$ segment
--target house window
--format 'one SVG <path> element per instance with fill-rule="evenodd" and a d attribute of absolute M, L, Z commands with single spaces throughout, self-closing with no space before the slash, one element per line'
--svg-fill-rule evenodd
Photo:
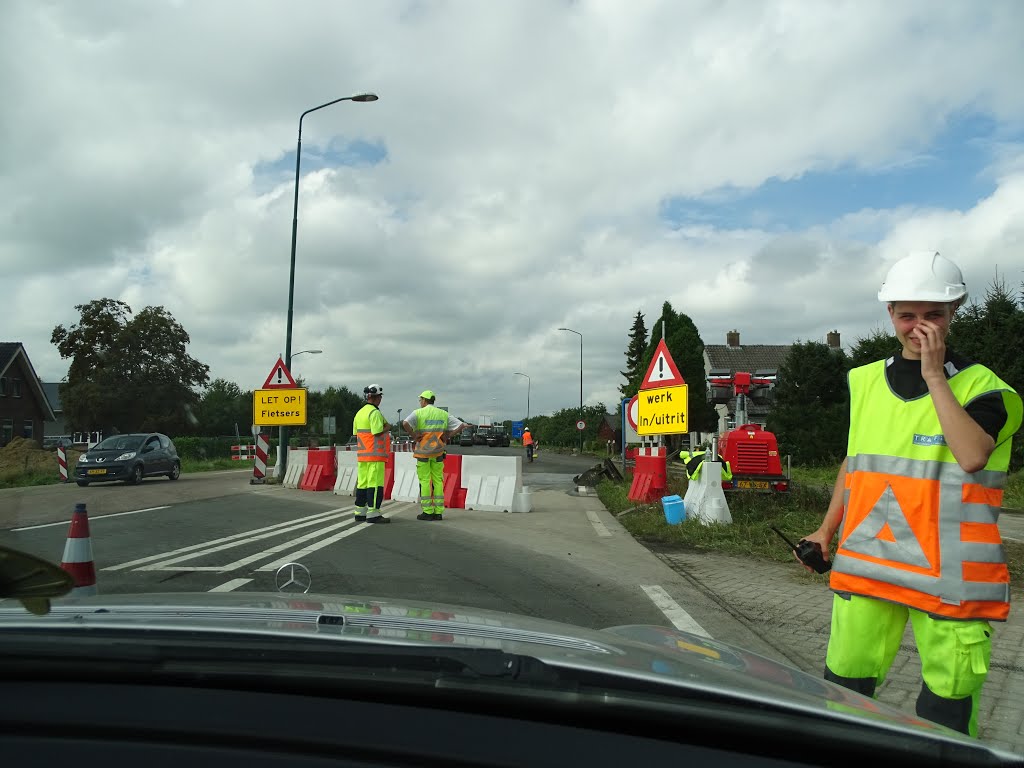
<path fill-rule="evenodd" d="M 3 397 L 7 395 L 7 377 L 0 377 L 0 397 Z"/>
<path fill-rule="evenodd" d="M 12 379 L 12 395 L 15 397 L 21 397 L 21 379 Z"/>
<path fill-rule="evenodd" d="M 4 419 L 2 423 L 2 431 L 0 431 L 0 445 L 5 445 L 13 439 L 13 419 Z"/>
<path fill-rule="evenodd" d="M 32 420 L 25 420 L 23 427 L 23 437 L 26 439 L 32 439 L 33 435 L 34 424 Z"/>

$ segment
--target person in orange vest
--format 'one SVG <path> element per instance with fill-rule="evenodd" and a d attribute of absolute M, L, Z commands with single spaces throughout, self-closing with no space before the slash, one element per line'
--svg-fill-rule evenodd
<path fill-rule="evenodd" d="M 522 438 L 522 443 L 526 450 L 528 461 L 533 461 L 534 457 L 534 440 L 530 431 L 529 427 L 524 427 Z"/>
<path fill-rule="evenodd" d="M 977 738 L 979 697 L 988 672 L 993 622 L 1006 621 L 1009 610 L 1009 574 L 997 524 L 1009 462 L 1012 436 L 1021 426 L 1024 407 L 1018 393 L 986 367 L 966 359 L 944 345 L 952 319 L 969 294 L 959 268 L 950 260 L 932 252 L 904 257 L 892 266 L 877 296 L 886 306 L 901 348 L 890 358 L 852 369 L 849 374 L 850 420 L 847 456 L 840 468 L 829 508 L 819 529 L 804 538 L 818 546 L 826 560 L 836 531 L 840 535 L 830 574 L 830 586 L 835 594 L 824 678 L 871 697 L 885 678 L 898 650 L 909 618 L 921 661 L 923 683 L 916 704 L 917 715 Z"/>
<path fill-rule="evenodd" d="M 383 516 L 380 511 L 384 493 L 385 464 L 390 446 L 389 426 L 379 408 L 384 391 L 380 385 L 370 385 L 364 388 L 365 405 L 356 413 L 353 422 L 353 430 L 358 442 L 357 473 L 357 485 L 355 493 L 355 519 L 360 522 L 386 524 L 391 522 L 390 518 Z"/>

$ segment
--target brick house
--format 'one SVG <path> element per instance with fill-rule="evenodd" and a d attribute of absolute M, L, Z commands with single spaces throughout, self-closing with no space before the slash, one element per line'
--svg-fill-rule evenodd
<path fill-rule="evenodd" d="M 22 437 L 42 442 L 46 421 L 55 421 L 55 415 L 39 379 L 21 342 L 0 342 L 0 446 L 4 446 L 15 437 Z"/>

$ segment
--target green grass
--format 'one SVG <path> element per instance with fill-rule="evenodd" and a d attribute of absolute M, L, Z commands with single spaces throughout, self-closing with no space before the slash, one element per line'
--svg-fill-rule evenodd
<path fill-rule="evenodd" d="M 1024 510 L 1024 469 L 1012 474 L 1008 477 L 1004 492 L 1003 507 Z"/>
<path fill-rule="evenodd" d="M 247 469 L 252 472 L 253 465 L 253 461 L 235 461 L 228 458 L 208 459 L 204 460 L 186 458 L 181 460 L 183 473 L 191 473 L 208 471 L 229 470 L 243 470 Z M 267 467 L 273 466 L 274 462 L 268 458 Z"/>

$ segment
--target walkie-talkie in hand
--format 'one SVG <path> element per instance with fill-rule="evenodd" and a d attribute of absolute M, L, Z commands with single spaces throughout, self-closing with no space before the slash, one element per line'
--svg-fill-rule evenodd
<path fill-rule="evenodd" d="M 825 560 L 818 544 L 802 539 L 795 545 L 790 539 L 777 528 L 771 525 L 772 530 L 790 547 L 800 561 L 820 574 L 829 571 L 832 566 L 831 561 Z"/>

